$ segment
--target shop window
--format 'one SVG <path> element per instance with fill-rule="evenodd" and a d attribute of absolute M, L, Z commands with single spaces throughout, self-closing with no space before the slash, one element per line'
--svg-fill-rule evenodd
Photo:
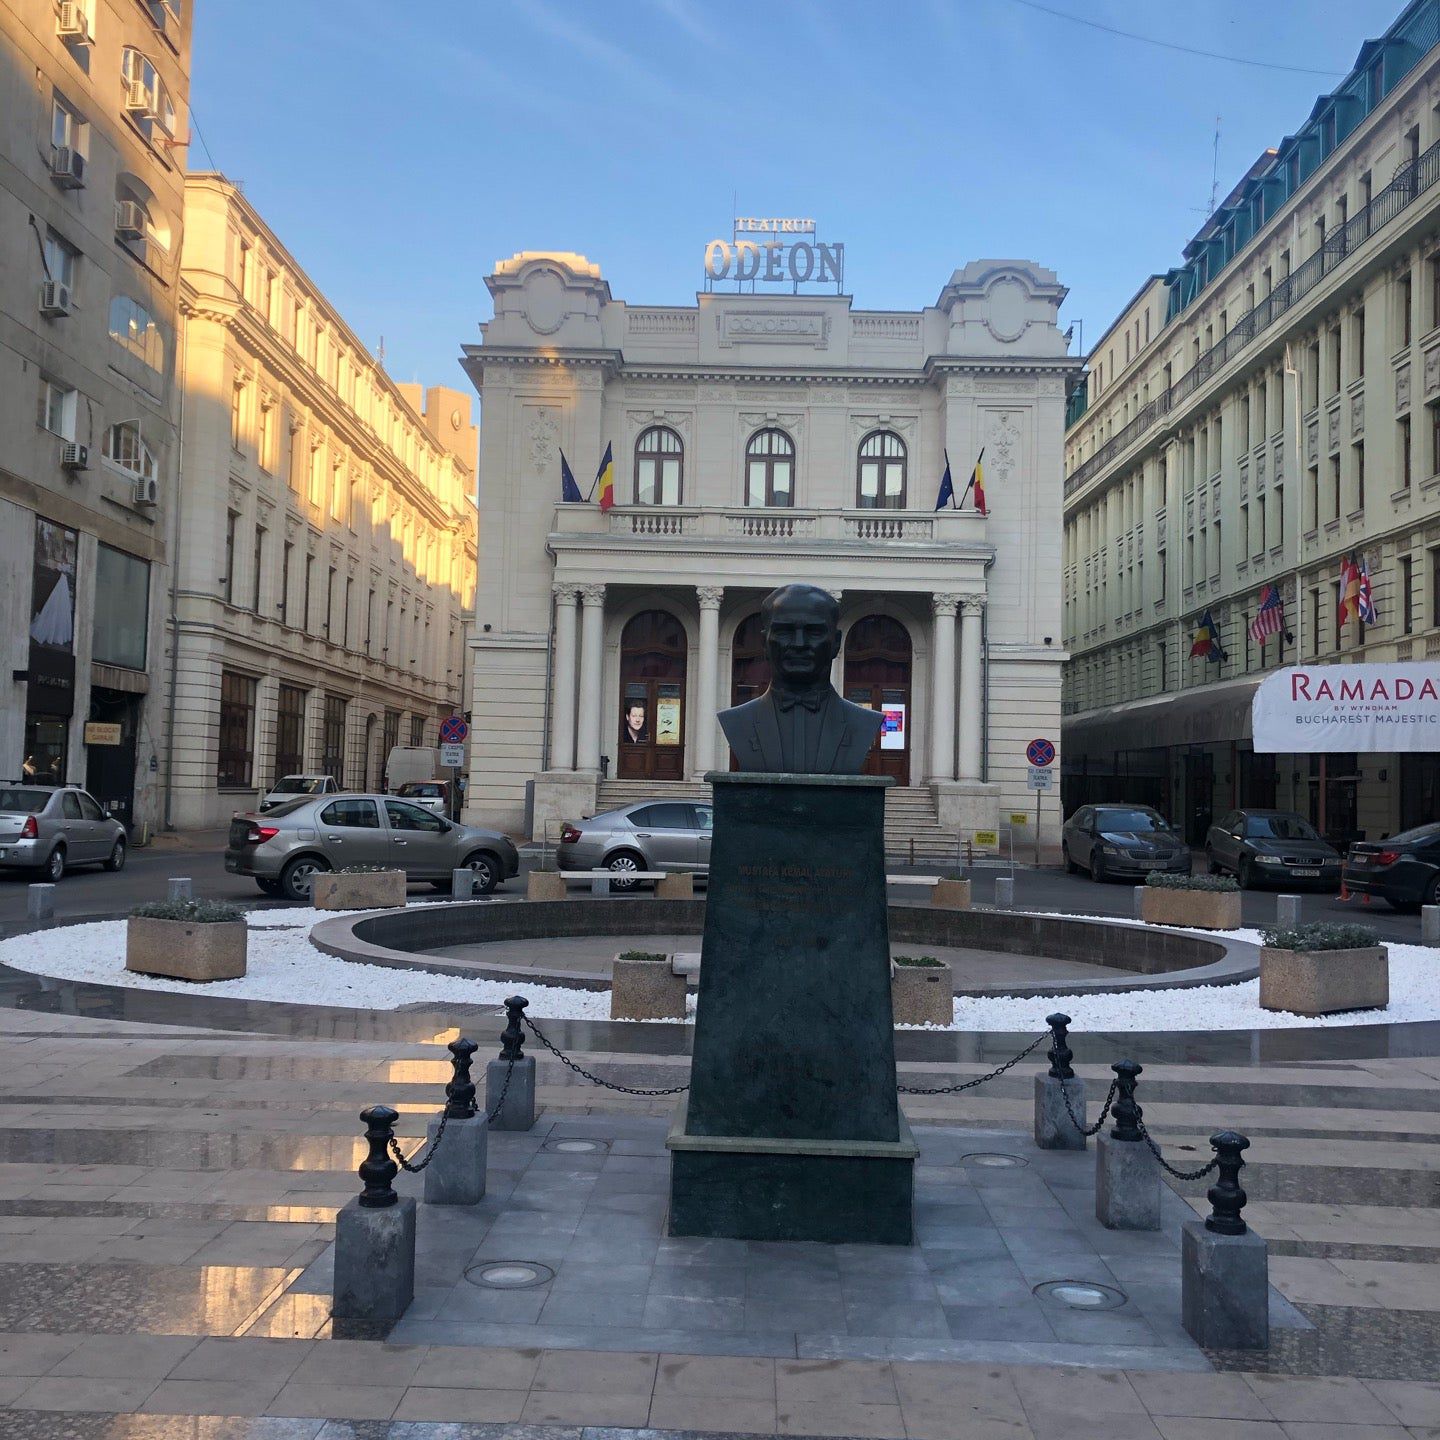
<path fill-rule="evenodd" d="M 256 683 L 253 678 L 222 670 L 217 773 L 217 786 L 222 789 L 245 789 L 252 785 L 254 712 Z"/>
<path fill-rule="evenodd" d="M 683 444 L 678 434 L 668 427 L 658 426 L 645 430 L 637 440 L 635 450 L 635 504 L 680 505 L 683 493 Z"/>
<path fill-rule="evenodd" d="M 147 661 L 148 605 L 150 574 L 150 562 L 100 542 L 97 548 L 93 640 L 93 657 L 95 661 L 144 672 Z"/>
<path fill-rule="evenodd" d="M 791 507 L 794 501 L 795 446 L 790 437 L 779 429 L 764 429 L 752 436 L 746 450 L 746 505 L 758 507 Z"/>
<path fill-rule="evenodd" d="M 347 701 L 342 697 L 326 695 L 324 705 L 322 731 L 322 772 L 332 776 L 343 788 L 344 780 L 344 745 L 346 721 Z"/>
<path fill-rule="evenodd" d="M 906 504 L 907 474 L 907 450 L 899 436 L 889 431 L 877 431 L 867 436 L 859 447 L 856 503 L 859 508 L 903 509 Z"/>
<path fill-rule="evenodd" d="M 276 748 L 274 777 L 277 781 L 284 775 L 303 772 L 303 737 L 306 691 L 300 686 L 281 684 L 278 692 L 276 726 Z"/>

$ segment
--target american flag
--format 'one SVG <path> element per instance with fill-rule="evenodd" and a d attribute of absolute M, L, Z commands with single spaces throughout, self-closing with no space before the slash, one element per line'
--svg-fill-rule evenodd
<path fill-rule="evenodd" d="M 1258 610 L 1249 627 L 1249 633 L 1256 643 L 1262 645 L 1268 635 L 1280 633 L 1284 628 L 1284 617 L 1283 604 L 1277 587 L 1272 582 L 1262 588 Z"/>

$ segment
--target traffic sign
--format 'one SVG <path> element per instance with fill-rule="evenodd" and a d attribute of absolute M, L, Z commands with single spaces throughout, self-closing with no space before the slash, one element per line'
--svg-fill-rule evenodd
<path fill-rule="evenodd" d="M 1054 743 L 1048 739 L 1042 738 L 1035 738 L 1027 745 L 1025 754 L 1030 766 L 1042 768 L 1051 765 L 1055 759 L 1056 751 Z"/>
<path fill-rule="evenodd" d="M 464 767 L 464 747 L 462 743 L 447 743 L 440 745 L 442 767 L 458 769 Z"/>
<path fill-rule="evenodd" d="M 453 714 L 441 720 L 439 727 L 439 738 L 442 744 L 461 745 L 468 737 L 470 727 L 462 715 Z"/>
<path fill-rule="evenodd" d="M 998 832 L 987 830 L 975 830 L 974 835 L 974 843 L 978 846 L 988 848 L 998 848 Z"/>
<path fill-rule="evenodd" d="M 1028 771 L 1027 785 L 1030 790 L 1037 791 L 1048 791 L 1053 788 L 1053 772 L 1043 767 L 1031 766 Z"/>
<path fill-rule="evenodd" d="M 1012 826 L 1023 826 L 1028 823 L 1028 816 L 1023 812 L 1009 812 L 1009 821 Z"/>

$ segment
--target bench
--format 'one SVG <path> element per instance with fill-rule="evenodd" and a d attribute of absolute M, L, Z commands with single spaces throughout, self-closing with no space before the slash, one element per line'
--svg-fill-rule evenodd
<path fill-rule="evenodd" d="M 687 872 L 638 871 L 616 872 L 604 868 L 589 870 L 555 871 L 536 871 L 531 874 L 532 881 L 541 876 L 561 882 L 562 887 L 572 881 L 589 881 L 592 894 L 603 896 L 611 895 L 613 882 L 620 882 L 627 885 L 635 881 L 661 882 Z M 529 889 L 533 891 L 536 887 L 532 884 Z"/>

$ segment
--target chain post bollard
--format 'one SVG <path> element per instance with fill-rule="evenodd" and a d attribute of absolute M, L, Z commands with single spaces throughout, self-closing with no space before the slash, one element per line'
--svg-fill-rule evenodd
<path fill-rule="evenodd" d="M 477 1113 L 476 1090 L 471 1073 L 471 1063 L 473 1055 L 479 1048 L 476 1042 L 465 1037 L 460 1037 L 446 1046 L 452 1056 L 453 1075 L 446 1087 L 446 1114 L 452 1119 L 460 1120 L 473 1118 Z"/>
<path fill-rule="evenodd" d="M 498 1058 L 488 1062 L 486 1069 L 486 1120 L 489 1128 L 508 1131 L 529 1131 L 535 1123 L 536 1063 L 534 1057 L 524 1054 L 527 997 L 517 995 L 505 1000 L 507 1022 L 501 1036 L 501 1049 Z"/>
<path fill-rule="evenodd" d="M 1193 1218 L 1182 1223 L 1182 1324 L 1199 1345 L 1211 1349 L 1266 1349 L 1269 1341 L 1268 1247 L 1266 1241 L 1247 1226 L 1241 1214 L 1247 1197 L 1238 1178 L 1249 1139 L 1234 1130 L 1224 1130 L 1210 1136 L 1218 1177 L 1207 1193 L 1213 1212 L 1203 1220 Z"/>
<path fill-rule="evenodd" d="M 401 1317 L 413 1298 L 414 1280 L 416 1200 L 398 1195 L 391 1185 L 399 1169 L 391 1155 L 397 1111 L 385 1105 L 374 1105 L 361 1112 L 369 1152 L 357 1168 L 365 1189 L 345 1204 L 337 1214 L 332 1310 L 335 1320 L 389 1323 Z"/>
<path fill-rule="evenodd" d="M 1057 1012 L 1045 1018 L 1051 1038 L 1048 1071 L 1036 1075 L 1034 1082 L 1033 1135 L 1037 1147 L 1049 1150 L 1084 1150 L 1087 1144 L 1085 1083 L 1072 1069 L 1073 1054 L 1068 1042 L 1069 1016 Z"/>
<path fill-rule="evenodd" d="M 1157 1153 L 1146 1143 L 1141 1108 L 1135 1098 L 1136 1082 L 1144 1067 L 1127 1058 L 1111 1065 L 1116 1076 L 1112 1113 L 1113 1129 L 1097 1139 L 1095 1204 L 1097 1220 L 1111 1229 L 1154 1230 L 1160 1229 L 1161 1179 Z"/>
<path fill-rule="evenodd" d="M 476 1089 L 471 1073 L 471 1060 L 479 1045 L 468 1037 L 460 1037 L 448 1044 L 453 1072 L 445 1088 L 446 1103 L 439 1115 L 427 1124 L 428 1151 L 424 1160 L 417 1165 L 403 1165 L 408 1171 L 424 1170 L 424 1201 L 430 1205 L 471 1205 L 479 1202 L 485 1194 L 488 1151 L 488 1125 L 486 1119 L 478 1116 Z"/>

